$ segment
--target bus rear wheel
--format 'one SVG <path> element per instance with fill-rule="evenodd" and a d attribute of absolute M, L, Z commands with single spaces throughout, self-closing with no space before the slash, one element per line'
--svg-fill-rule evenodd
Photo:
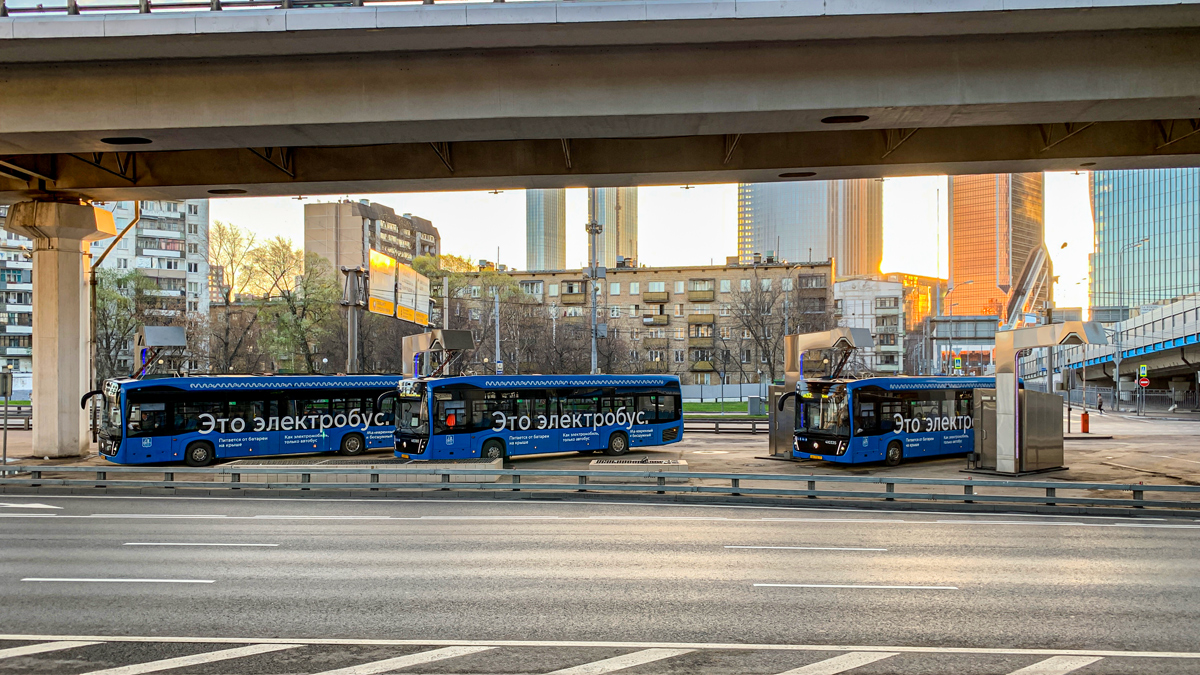
<path fill-rule="evenodd" d="M 498 440 L 493 439 L 484 442 L 481 452 L 481 457 L 487 459 L 504 459 L 505 455 L 505 451 L 503 443 Z"/>
<path fill-rule="evenodd" d="M 623 432 L 615 432 L 610 436 L 608 448 L 604 451 L 606 455 L 617 456 L 625 454 L 628 450 L 628 439 Z"/>
<path fill-rule="evenodd" d="M 212 445 L 206 442 L 197 441 L 188 445 L 185 451 L 185 462 L 188 466 L 199 467 L 207 466 L 213 462 L 215 458 L 215 454 Z"/>
<path fill-rule="evenodd" d="M 340 454 L 348 456 L 352 456 L 362 454 L 365 450 L 365 442 L 361 434 L 352 433 L 344 436 L 341 442 Z"/>
<path fill-rule="evenodd" d="M 903 447 L 901 443 L 897 441 L 893 441 L 888 445 L 885 460 L 886 465 L 891 466 L 898 466 L 903 460 Z"/>

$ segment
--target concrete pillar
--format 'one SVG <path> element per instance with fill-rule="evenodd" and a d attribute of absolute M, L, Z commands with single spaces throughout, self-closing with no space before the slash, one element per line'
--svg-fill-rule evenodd
<path fill-rule="evenodd" d="M 86 242 L 116 236 L 115 223 L 111 212 L 77 203 L 24 202 L 13 205 L 9 210 L 8 229 L 33 239 L 33 384 L 32 401 L 34 420 L 33 450 L 37 455 L 55 457 L 80 456 L 88 449 L 87 420 L 79 401 L 89 387 L 88 335 L 89 325 Z"/>

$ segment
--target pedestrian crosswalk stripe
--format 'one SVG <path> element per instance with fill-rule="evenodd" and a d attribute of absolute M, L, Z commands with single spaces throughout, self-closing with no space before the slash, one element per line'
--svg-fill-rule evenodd
<path fill-rule="evenodd" d="M 548 675 L 600 675 L 621 670 L 688 653 L 695 651 L 690 649 L 659 649 L 648 649 L 616 657 L 584 664 L 556 671 Z"/>
<path fill-rule="evenodd" d="M 29 645 L 4 649 L 0 649 L 0 659 L 22 656 L 100 644 L 100 642 L 90 641 L 57 641 L 52 642 Z"/>
<path fill-rule="evenodd" d="M 256 644 L 243 647 L 223 650 L 136 664 L 86 673 L 83 675 L 140 675 L 196 665 L 204 664 L 294 648 L 302 646 L 298 644 Z"/>
<path fill-rule="evenodd" d="M 852 652 L 787 671 L 778 675 L 835 675 L 878 661 L 895 656 L 897 653 L 875 652 Z"/>
<path fill-rule="evenodd" d="M 393 671 L 402 668 L 434 662 L 489 650 L 495 648 L 483 646 L 460 646 L 431 650 L 358 665 L 315 674 L 316 675 L 376 675 Z"/>
<path fill-rule="evenodd" d="M 1100 660 L 1102 657 L 1084 656 L 1055 656 L 1012 672 L 1010 675 L 1063 675 L 1084 667 Z"/>

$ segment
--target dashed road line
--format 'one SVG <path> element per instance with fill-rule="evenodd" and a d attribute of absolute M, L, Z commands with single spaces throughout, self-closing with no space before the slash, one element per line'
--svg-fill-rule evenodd
<path fill-rule="evenodd" d="M 0 649 L 0 659 L 30 655 L 62 650 L 94 645 L 103 643 L 96 641 L 57 641 L 53 642 L 43 643 L 3 649 Z"/>
<path fill-rule="evenodd" d="M 442 648 L 348 667 L 314 674 L 317 675 L 378 675 L 402 668 L 420 665 L 490 650 L 495 647 L 481 646 L 461 646 Z"/>
<path fill-rule="evenodd" d="M 278 651 L 295 648 L 301 646 L 296 644 L 255 644 L 248 646 L 167 659 L 89 672 L 82 675 L 140 675 L 173 669 L 222 661 Z"/>
<path fill-rule="evenodd" d="M 160 546 L 165 547 L 177 546 L 184 547 L 277 547 L 281 544 L 271 543 L 214 543 L 192 542 L 127 542 L 122 545 L 127 546 L 156 547 Z"/>
<path fill-rule="evenodd" d="M 636 652 L 555 671 L 547 675 L 600 675 L 630 668 L 688 653 L 695 651 L 690 649 L 674 649 L 652 648 Z"/>
<path fill-rule="evenodd" d="M 960 590 L 957 586 L 927 586 L 905 585 L 863 585 L 841 584 L 795 584 L 773 583 L 754 583 L 754 587 L 806 588 L 841 589 L 874 589 L 897 590 Z"/>
<path fill-rule="evenodd" d="M 827 551 L 874 551 L 883 552 L 888 550 L 885 548 L 836 547 L 812 547 L 790 546 L 764 546 L 742 545 L 727 545 L 723 548 L 730 549 L 755 549 L 778 550 L 804 550 Z"/>
<path fill-rule="evenodd" d="M 193 584 L 210 584 L 215 583 L 215 580 L 158 579 L 144 578 L 22 578 L 21 582 L 62 582 L 85 583 L 170 583 Z"/>
<path fill-rule="evenodd" d="M 1101 660 L 1101 657 L 1061 656 L 1055 656 L 1012 672 L 1010 675 L 1064 675 Z"/>
<path fill-rule="evenodd" d="M 897 655 L 897 653 L 879 652 L 852 652 L 780 673 L 779 675 L 835 675 Z"/>

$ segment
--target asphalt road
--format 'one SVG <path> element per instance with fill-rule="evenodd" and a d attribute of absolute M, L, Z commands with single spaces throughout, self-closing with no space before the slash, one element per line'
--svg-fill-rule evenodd
<path fill-rule="evenodd" d="M 1015 672 L 1048 659 L 1072 666 L 1026 673 L 1200 673 L 1200 520 L 1182 520 L 898 513 L 781 508 L 492 501 L 471 502 L 0 496 L 0 672 L 79 674 L 248 646 L 275 639 L 293 642 L 269 653 L 241 655 L 209 664 L 183 662 L 174 673 L 318 673 L 445 648 L 464 649 L 457 641 L 474 641 L 478 650 L 399 667 L 399 672 L 446 673 L 605 673 L 714 672 L 779 673 L 836 658 L 853 673 Z M 18 652 L 54 639 L 101 642 L 33 654 Z"/>

